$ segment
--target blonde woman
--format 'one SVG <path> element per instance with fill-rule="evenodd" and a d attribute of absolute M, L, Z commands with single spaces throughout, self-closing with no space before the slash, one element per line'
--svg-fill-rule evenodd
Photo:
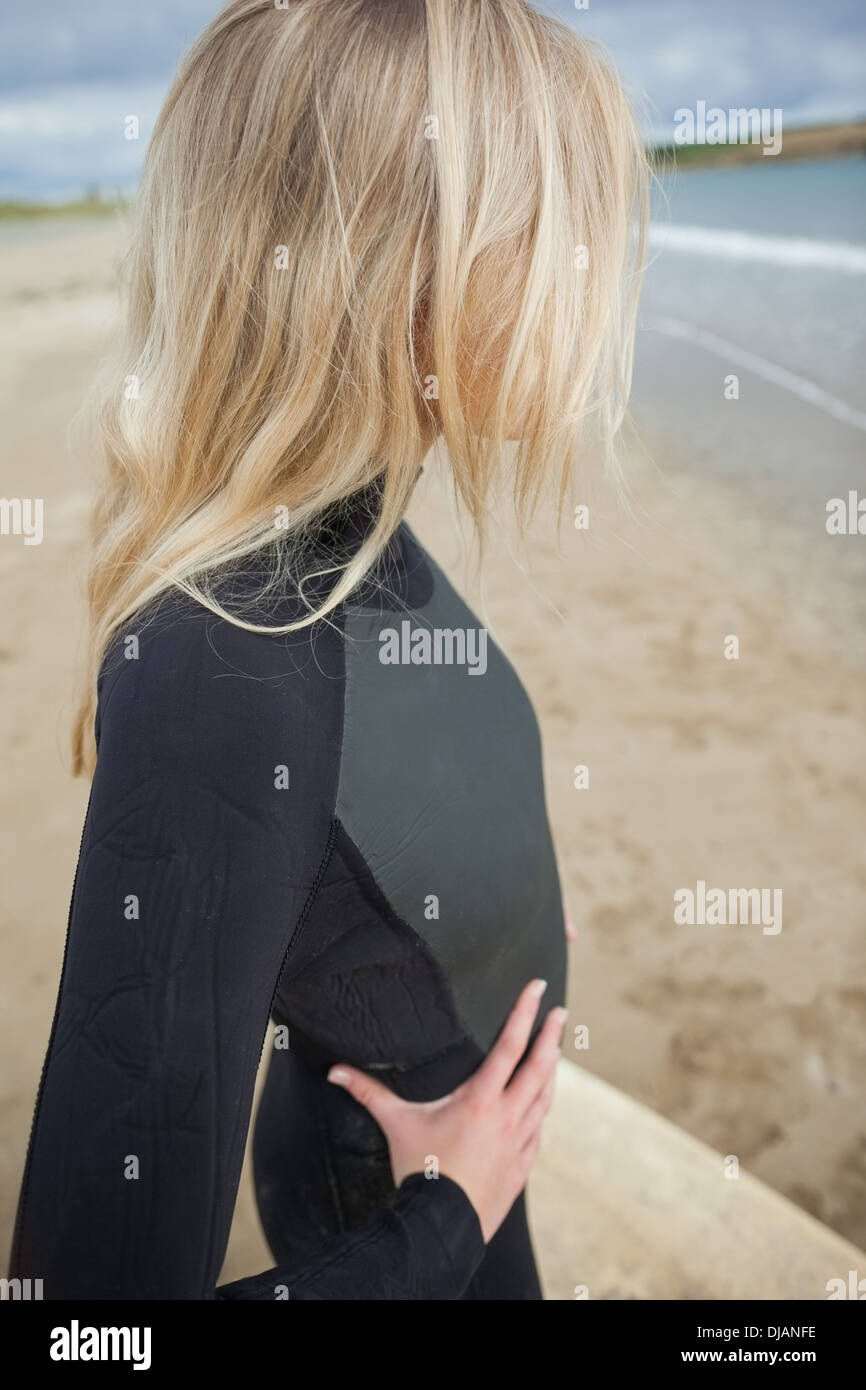
<path fill-rule="evenodd" d="M 586 421 L 610 444 L 627 396 L 645 188 L 642 146 L 618 82 L 604 60 L 569 30 L 517 0 L 232 0 L 193 47 L 173 84 L 150 145 L 128 275 L 126 330 L 98 414 L 108 482 L 97 515 L 90 587 L 91 665 L 74 740 L 77 769 L 95 770 L 71 905 L 67 948 L 19 1205 L 12 1274 L 42 1278 L 46 1298 L 539 1299 L 523 1195 L 550 1095 L 564 1017 L 565 941 L 560 889 L 546 814 L 536 719 L 516 674 L 402 520 L 424 457 L 434 440 L 444 444 L 457 491 L 480 529 L 493 476 L 507 467 L 522 514 L 550 477 L 563 487 Z M 218 1289 L 251 1112 L 254 1083 L 269 1019 L 277 1025 L 253 1142 L 257 1199 L 276 1267 Z"/>

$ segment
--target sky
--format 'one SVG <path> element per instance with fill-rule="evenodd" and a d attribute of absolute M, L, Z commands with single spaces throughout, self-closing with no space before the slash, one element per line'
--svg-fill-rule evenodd
<path fill-rule="evenodd" d="M 215 0 L 46 0 L 28 5 L 7 1 L 0 12 L 0 199 L 58 200 L 97 186 L 103 193 L 133 188 L 152 125 L 179 57 L 220 6 Z M 866 3 L 862 0 L 673 0 L 589 0 L 589 8 L 577 8 L 573 0 L 538 0 L 538 5 L 606 44 L 629 88 L 644 112 L 647 133 L 657 139 L 671 135 L 675 110 L 705 100 L 709 106 L 783 108 L 785 126 L 866 116 Z M 133 114 L 140 120 L 140 139 L 124 138 L 124 120 Z"/>

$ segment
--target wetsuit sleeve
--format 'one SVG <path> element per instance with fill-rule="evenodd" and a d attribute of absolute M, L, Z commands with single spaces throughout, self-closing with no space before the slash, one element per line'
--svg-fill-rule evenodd
<path fill-rule="evenodd" d="M 460 1298 L 482 1259 L 485 1249 L 477 1214 L 460 1186 L 443 1175 L 432 1181 L 419 1172 L 404 1180 L 393 1206 L 385 1209 L 363 1229 L 331 1240 L 317 1257 L 302 1265 L 279 1269 L 219 1287 L 218 1298 L 264 1301 L 282 1297 L 297 1301 L 447 1300 Z"/>
<path fill-rule="evenodd" d="M 100 681 L 97 760 L 73 891 L 63 968 L 21 1192 L 12 1261 L 12 1276 L 41 1278 L 46 1299 L 201 1299 L 307 1297 L 457 1298 L 470 1280 L 484 1251 L 478 1220 L 464 1192 L 453 1184 L 411 1179 L 366 1231 L 339 1238 L 307 1268 L 270 1271 L 217 1292 L 249 1126 L 255 1079 L 274 993 L 293 935 L 313 894 L 327 854 L 336 774 L 338 681 L 310 690 L 311 673 L 294 668 L 287 648 L 272 640 L 200 619 L 174 622 L 129 644 Z"/>

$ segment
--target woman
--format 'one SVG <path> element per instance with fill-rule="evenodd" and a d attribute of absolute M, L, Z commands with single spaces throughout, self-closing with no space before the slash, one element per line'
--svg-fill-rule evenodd
<path fill-rule="evenodd" d="M 191 50 L 170 92 L 149 148 L 129 277 L 126 340 L 101 396 L 101 435 L 108 469 L 89 591 L 92 665 L 76 731 L 76 767 L 95 769 L 73 897 L 63 972 L 19 1206 L 12 1273 L 43 1278 L 47 1298 L 540 1298 L 522 1191 L 547 1105 L 563 1015 L 565 949 L 560 890 L 545 810 L 537 723 L 517 676 L 402 520 L 430 444 L 444 443 L 457 490 L 481 530 L 488 489 L 506 454 L 520 512 L 531 509 L 547 476 L 564 481 L 585 421 L 609 445 L 627 396 L 645 181 L 641 142 L 615 76 L 585 42 L 519 0 L 232 0 Z M 217 1290 L 247 1133 L 255 1077 L 269 1015 L 278 1025 L 253 1140 L 257 1199 L 276 1268 Z"/>

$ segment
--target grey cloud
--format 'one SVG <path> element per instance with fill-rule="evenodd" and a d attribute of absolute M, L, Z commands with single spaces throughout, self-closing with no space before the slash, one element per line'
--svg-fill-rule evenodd
<path fill-rule="evenodd" d="M 648 124 L 659 129 L 670 128 L 674 111 L 704 98 L 711 106 L 782 106 L 788 125 L 801 120 L 864 116 L 863 73 L 866 68 L 866 9 L 860 0 L 730 0 L 723 5 L 700 0 L 668 0 L 664 3 L 649 3 L 645 0 L 591 0 L 590 10 L 577 10 L 569 0 L 555 0 L 540 7 L 571 23 L 579 31 L 598 38 L 609 48 L 621 72 L 649 101 Z"/>
<path fill-rule="evenodd" d="M 46 86 L 64 82 L 115 81 L 128 77 L 138 80 L 157 77 L 167 78 L 188 44 L 222 6 L 217 0 L 72 0 L 39 0 L 31 5 L 19 3 L 6 5 L 0 23 L 0 93 L 6 94 L 30 87 Z"/>
<path fill-rule="evenodd" d="M 68 196 L 95 182 L 107 188 L 128 187 L 135 181 L 150 128 L 181 53 L 221 6 L 216 0 L 41 0 L 38 4 L 7 6 L 0 18 L 0 198 Z M 571 0 L 539 0 L 539 5 L 606 43 L 632 91 L 647 98 L 643 124 L 658 135 L 670 131 L 674 110 L 703 99 L 713 106 L 782 106 L 786 123 L 864 115 L 862 74 L 866 65 L 866 9 L 861 0 L 729 0 L 722 5 L 705 0 L 591 0 L 589 10 L 576 10 Z M 142 140 L 123 141 L 122 121 L 129 112 L 141 116 Z"/>

